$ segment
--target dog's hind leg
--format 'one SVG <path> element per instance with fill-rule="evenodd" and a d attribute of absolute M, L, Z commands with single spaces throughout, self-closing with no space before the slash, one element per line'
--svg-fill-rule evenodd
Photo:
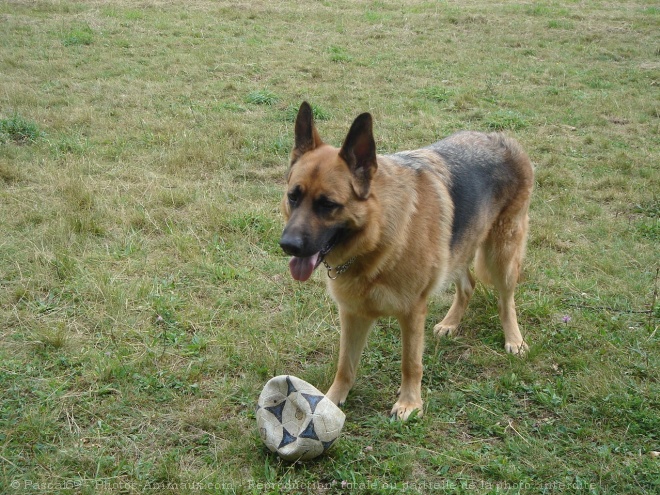
<path fill-rule="evenodd" d="M 437 337 L 446 336 L 450 336 L 455 333 L 465 312 L 474 290 L 475 285 L 475 281 L 467 267 L 464 270 L 455 281 L 456 290 L 452 304 L 448 312 L 442 321 L 434 326 L 434 335 Z"/>
<path fill-rule="evenodd" d="M 498 304 L 499 313 L 504 332 L 506 352 L 514 354 L 525 354 L 529 348 L 519 329 L 514 299 L 514 292 L 519 279 L 521 262 L 524 256 L 528 224 L 526 208 L 511 215 L 505 210 L 483 244 L 478 251 L 475 265 L 477 277 L 484 282 L 493 284 L 499 295 Z"/>

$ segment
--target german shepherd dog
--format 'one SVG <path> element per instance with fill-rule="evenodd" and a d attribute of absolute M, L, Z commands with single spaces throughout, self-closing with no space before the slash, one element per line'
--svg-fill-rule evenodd
<path fill-rule="evenodd" d="M 304 101 L 298 112 L 295 124 L 295 144 L 291 153 L 286 192 L 281 204 L 286 223 L 279 245 L 291 257 L 290 270 L 293 279 L 305 282 L 322 262 L 327 270 L 329 291 L 338 305 L 341 327 L 340 348 L 336 375 L 327 395 L 335 404 L 342 405 L 355 381 L 359 360 L 372 325 L 378 317 L 393 316 L 400 322 L 402 343 L 402 380 L 398 398 L 390 413 L 404 421 L 415 411 L 421 416 L 423 405 L 421 394 L 422 361 L 427 300 L 433 291 L 453 281 L 457 289 L 451 306 L 444 319 L 433 328 L 437 337 L 456 333 L 476 284 L 469 267 L 474 259 L 476 278 L 496 288 L 506 352 L 523 355 L 528 348 L 517 324 L 514 295 L 524 254 L 528 227 L 528 209 L 533 186 L 533 169 L 529 159 L 517 142 L 498 133 L 459 132 L 425 148 L 377 156 L 370 113 L 363 113 L 355 119 L 340 150 L 322 141 L 314 124 L 312 108 Z"/>

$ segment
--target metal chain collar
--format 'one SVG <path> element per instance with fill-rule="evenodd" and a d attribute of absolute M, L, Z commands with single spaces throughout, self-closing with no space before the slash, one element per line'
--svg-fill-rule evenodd
<path fill-rule="evenodd" d="M 323 262 L 324 265 L 327 270 L 328 277 L 333 280 L 337 278 L 349 268 L 354 262 L 356 258 L 352 257 L 345 263 L 334 268 L 328 264 L 324 259 Z M 334 270 L 336 276 L 332 276 L 331 272 Z"/>

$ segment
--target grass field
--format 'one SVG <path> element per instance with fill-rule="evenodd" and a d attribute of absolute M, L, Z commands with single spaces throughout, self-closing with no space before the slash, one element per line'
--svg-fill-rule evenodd
<path fill-rule="evenodd" d="M 656 1 L 393 1 L 227 2 L 226 1 L 0 1 L 0 493 L 166 494 L 221 493 L 522 493 L 647 494 L 660 492 L 660 342 L 659 328 L 660 187 L 660 9 Z M 279 210 L 297 106 L 304 98 L 314 104 L 319 131 L 326 140 L 339 146 L 354 116 L 368 110 L 374 115 L 377 146 L 382 153 L 422 146 L 459 129 L 507 131 L 524 145 L 537 168 L 525 278 L 517 293 L 520 322 L 532 351 L 523 359 L 505 355 L 493 292 L 479 287 L 458 337 L 435 342 L 431 329 L 448 308 L 452 291 L 433 300 L 428 323 L 423 386 L 425 417 L 402 424 L 387 418 L 400 380 L 399 328 L 394 320 L 382 320 L 371 336 L 355 389 L 348 398 L 344 434 L 327 456 L 306 464 L 285 464 L 265 451 L 255 430 L 254 404 L 264 383 L 274 374 L 294 374 L 326 390 L 332 380 L 338 347 L 338 318 L 320 272 L 304 285 L 293 281 L 278 243 L 282 225 Z"/>

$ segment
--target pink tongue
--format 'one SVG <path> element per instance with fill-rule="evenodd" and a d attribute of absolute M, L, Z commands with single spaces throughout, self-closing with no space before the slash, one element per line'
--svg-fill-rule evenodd
<path fill-rule="evenodd" d="M 292 257 L 289 264 L 290 271 L 293 279 L 303 282 L 309 279 L 317 265 L 318 260 L 320 253 L 317 253 L 309 257 Z"/>

